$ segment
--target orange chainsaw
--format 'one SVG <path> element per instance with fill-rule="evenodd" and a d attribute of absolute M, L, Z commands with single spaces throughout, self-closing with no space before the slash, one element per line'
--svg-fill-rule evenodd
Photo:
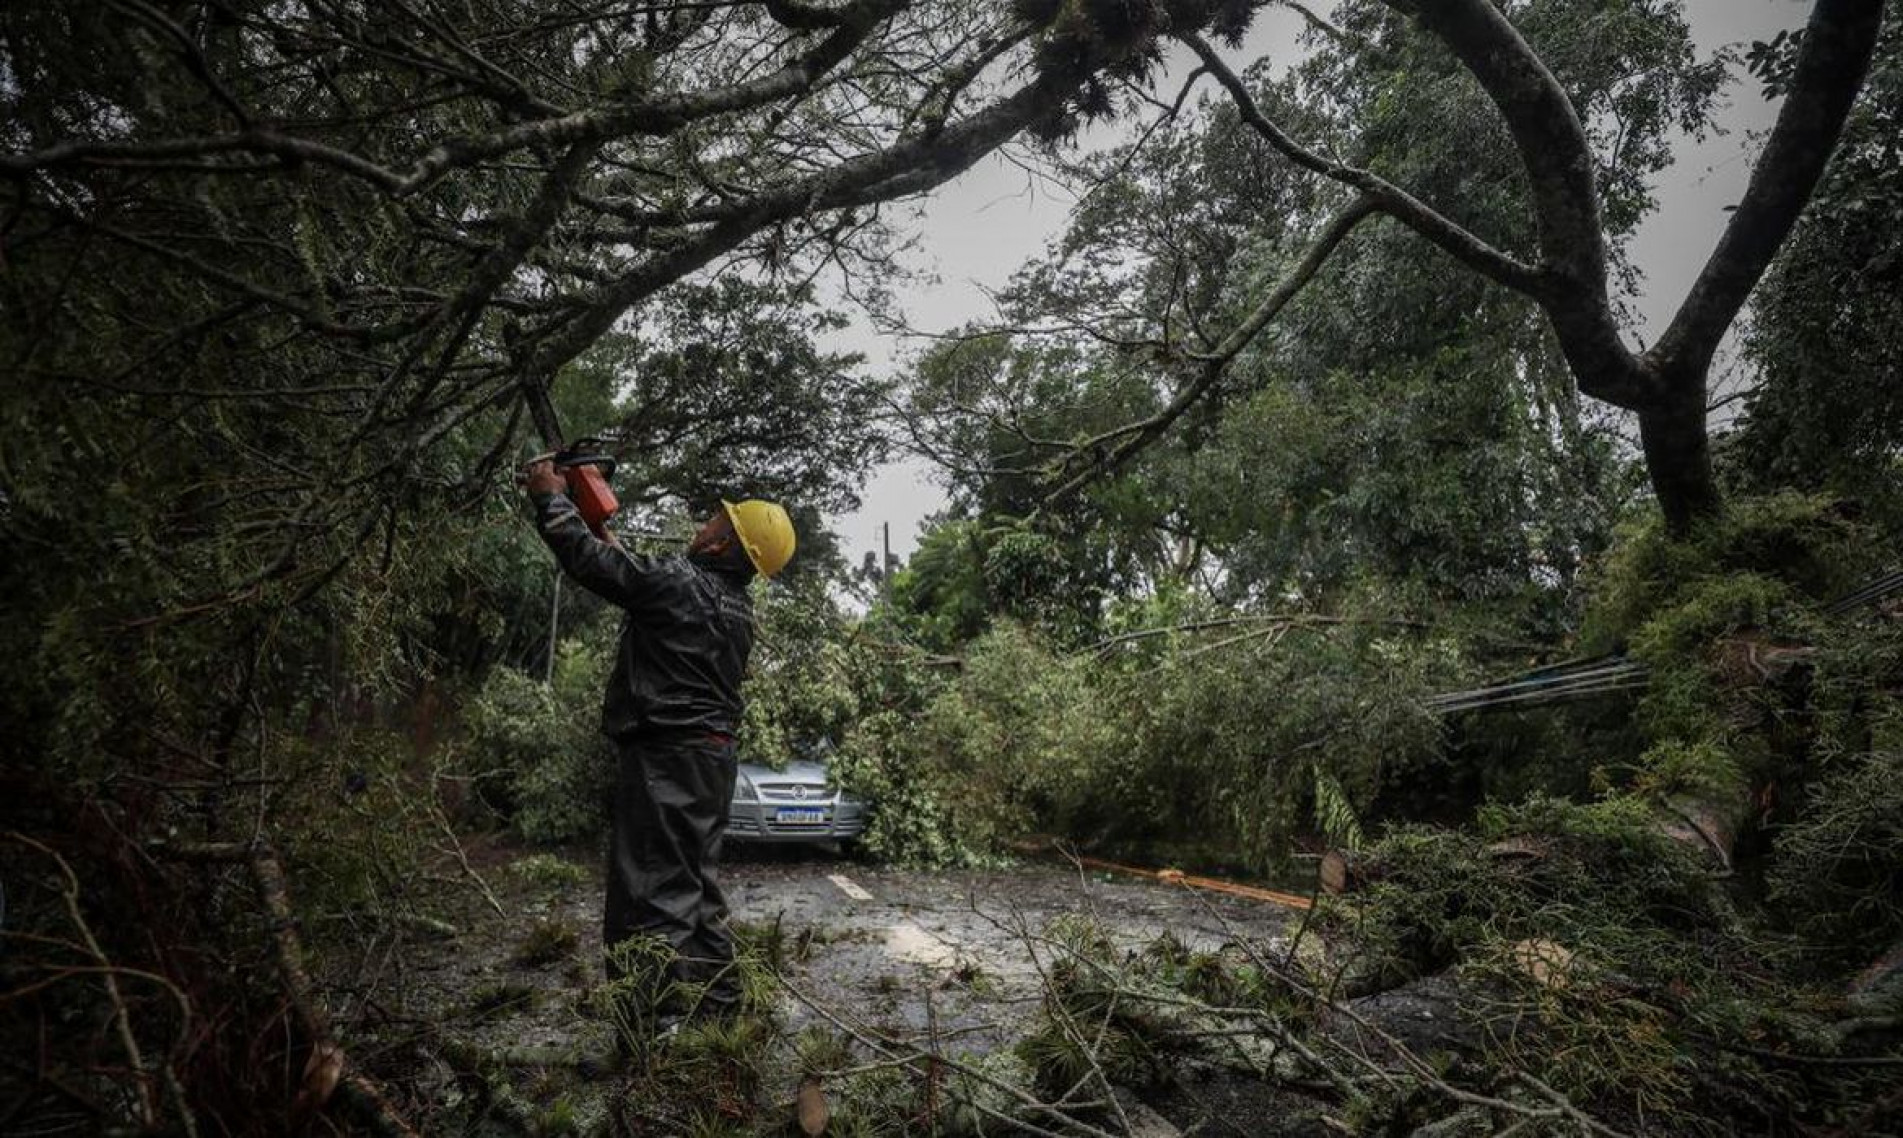
<path fill-rule="evenodd" d="M 529 462 L 550 461 L 564 476 L 568 496 L 576 505 L 585 523 L 600 539 L 610 540 L 606 525 L 620 505 L 609 483 L 617 467 L 617 459 L 608 452 L 606 442 L 600 437 L 584 437 L 564 446 L 557 419 L 546 387 L 526 379 L 523 384 L 524 398 L 545 444 L 555 449 L 534 458 Z"/>

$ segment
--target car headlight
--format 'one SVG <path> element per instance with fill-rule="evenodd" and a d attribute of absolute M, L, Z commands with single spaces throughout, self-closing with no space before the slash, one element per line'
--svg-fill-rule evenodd
<path fill-rule="evenodd" d="M 737 775 L 734 794 L 734 801 L 758 801 L 758 794 L 750 778 L 744 772 Z"/>

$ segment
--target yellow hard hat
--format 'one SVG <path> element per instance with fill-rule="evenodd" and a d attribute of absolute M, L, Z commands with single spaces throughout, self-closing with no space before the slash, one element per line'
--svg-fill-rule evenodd
<path fill-rule="evenodd" d="M 794 529 L 787 512 L 776 503 L 758 500 L 730 502 L 723 499 L 722 504 L 749 558 L 760 573 L 769 578 L 775 576 L 792 558 L 797 544 Z"/>

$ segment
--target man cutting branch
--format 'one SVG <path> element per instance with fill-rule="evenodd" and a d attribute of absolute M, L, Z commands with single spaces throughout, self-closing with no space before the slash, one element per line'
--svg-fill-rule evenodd
<path fill-rule="evenodd" d="M 616 947 L 639 937 L 655 937 L 671 948 L 670 984 L 654 995 L 663 1016 L 733 1013 L 740 995 L 725 899 L 714 877 L 736 777 L 735 737 L 742 714 L 741 686 L 754 636 L 748 586 L 756 572 L 772 578 L 795 552 L 794 530 L 784 508 L 764 501 L 728 502 L 699 529 L 683 556 L 639 556 L 593 534 L 567 493 L 564 475 L 548 460 L 530 465 L 526 484 L 542 536 L 570 578 L 624 611 L 616 662 L 604 696 L 602 726 L 618 753 L 603 934 L 611 979 L 619 978 Z M 695 1007 L 679 1006 L 681 984 L 705 991 Z"/>

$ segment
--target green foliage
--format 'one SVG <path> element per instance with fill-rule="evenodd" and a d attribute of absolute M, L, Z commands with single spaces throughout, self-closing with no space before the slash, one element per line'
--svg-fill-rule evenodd
<path fill-rule="evenodd" d="M 1599 570 L 1584 637 L 1589 645 L 1602 648 L 1621 646 L 1647 667 L 1648 685 L 1635 718 L 1650 746 L 1640 760 L 1636 786 L 1661 795 L 1697 788 L 1737 787 L 1744 779 L 1769 777 L 1767 738 L 1753 727 L 1763 717 L 1762 703 L 1782 697 L 1759 690 L 1764 678 L 1748 664 L 1757 645 L 1814 644 L 1823 630 L 1814 608 L 1852 586 L 1861 567 L 1880 563 L 1882 546 L 1870 529 L 1844 516 L 1828 499 L 1789 494 L 1735 500 L 1723 516 L 1705 521 L 1683 541 L 1669 538 L 1655 519 L 1631 528 Z"/>
<path fill-rule="evenodd" d="M 896 614 L 900 614 L 909 635 L 922 645 L 942 652 L 981 634 L 991 614 L 984 570 L 983 526 L 976 520 L 948 520 L 935 525 L 925 534 L 911 560 L 891 581 L 888 604 Z"/>
<path fill-rule="evenodd" d="M 1868 962 L 1903 934 L 1903 752 L 1889 751 L 1843 758 L 1811 791 L 1801 816 L 1777 835 L 1775 853 L 1768 872 L 1769 897 L 1820 952 L 1852 966 Z"/>
<path fill-rule="evenodd" d="M 1409 827 L 1390 832 L 1370 852 L 1381 871 L 1375 885 L 1358 897 L 1352 922 L 1358 950 L 1377 954 L 1361 964 L 1366 981 L 1383 985 L 1456 962 L 1481 986 L 1467 1011 L 1482 1027 L 1488 1063 L 1528 1071 L 1597 1111 L 1667 1121 L 1673 1133 L 1696 1123 L 1710 1104 L 1695 1102 L 1685 1070 L 1701 1060 L 1700 1033 L 1734 1029 L 1739 1000 L 1763 1000 L 1761 942 L 1747 936 L 1738 916 L 1695 853 L 1661 835 L 1651 810 L 1636 799 L 1620 798 L 1586 805 L 1536 798 L 1522 805 L 1483 810 L 1476 833 Z"/>
<path fill-rule="evenodd" d="M 975 850 L 997 849 L 1003 841 L 1040 828 L 1068 832 L 1082 793 L 1104 772 L 1090 765 L 1119 745 L 1113 714 L 1089 684 L 1082 660 L 1056 656 L 1026 628 L 1003 624 L 970 645 L 958 676 L 924 707 L 898 744 L 905 750 L 911 777 L 933 788 L 932 800 L 944 824 L 959 842 Z M 904 821 L 888 813 L 888 824 Z"/>
<path fill-rule="evenodd" d="M 1481 1029 L 1483 1061 L 1494 1070 L 1528 1071 L 1606 1120 L 1656 1132 L 1722 1134 L 1762 1116 L 1822 1119 L 1856 1107 L 1871 1091 L 1860 1063 L 1829 1060 L 1846 1038 L 1834 1029 L 1845 965 L 1895 930 L 1899 862 L 1894 762 L 1874 757 L 1823 788 L 1807 821 L 1781 836 L 1771 877 L 1773 905 L 1796 916 L 1805 937 L 1848 936 L 1849 942 L 1808 947 L 1787 938 L 1711 874 L 1700 852 L 1665 835 L 1653 806 L 1634 794 L 1583 804 L 1545 798 L 1483 809 L 1472 832 L 1420 827 L 1394 828 L 1367 852 L 1372 882 L 1346 907 L 1332 906 L 1321 914 L 1323 926 L 1352 937 L 1351 986 L 1383 987 L 1455 964 L 1464 978 L 1461 1016 Z M 1853 908 L 1877 928 L 1855 929 L 1847 915 Z M 1821 1056 L 1816 1066 L 1784 1059 L 1791 1054 Z"/>
<path fill-rule="evenodd" d="M 1194 453 L 1168 467 L 1167 484 L 1203 534 L 1227 553 L 1242 581 L 1289 582 L 1311 596 L 1347 590 L 1359 575 L 1410 581 L 1444 605 L 1479 602 L 1545 632 L 1563 616 L 1548 610 L 1583 558 L 1602 546 L 1624 489 L 1608 435 L 1576 420 L 1556 376 L 1536 374 L 1542 386 L 1530 391 L 1514 386 L 1508 337 L 1521 334 L 1522 321 L 1502 316 L 1493 327 L 1461 316 L 1458 345 L 1422 345 L 1417 358 L 1403 355 L 1404 331 L 1382 337 L 1393 356 L 1244 361 L 1243 375 L 1260 389 L 1234 401 Z M 1522 369 L 1556 369 L 1560 363 L 1535 342 Z M 1402 318 L 1409 327 L 1444 325 L 1449 318 L 1431 311 L 1411 311 Z M 1369 335 L 1368 329 L 1343 329 L 1342 336 Z"/>
<path fill-rule="evenodd" d="M 1286 163 L 1223 99 L 1145 130 L 1141 141 L 1079 162 L 1090 187 L 1062 238 L 1016 276 L 1006 297 L 1011 322 L 1039 335 L 967 335 L 922 357 L 910 382 L 913 413 L 946 465 L 966 516 L 1025 515 L 1049 488 L 1116 462 L 1066 505 L 1073 583 L 1119 592 L 1209 570 L 1230 599 L 1291 595 L 1323 603 L 1369 575 L 1416 584 L 1442 604 L 1471 602 L 1502 611 L 1498 623 L 1551 635 L 1571 631 L 1565 593 L 1581 563 L 1603 549 L 1611 523 L 1637 488 L 1612 426 L 1583 403 L 1544 319 L 1529 302 L 1448 266 L 1402 227 L 1363 226 L 1292 302 L 1165 431 L 1145 425 L 1192 382 L 1189 363 L 1239 325 L 1293 266 L 1346 197 Z M 1311 35 L 1304 62 L 1285 73 L 1262 63 L 1243 77 L 1265 115 L 1295 137 L 1342 149 L 1512 255 L 1536 258 L 1524 169 L 1496 108 L 1455 55 L 1388 4 L 1354 0 L 1330 14 L 1344 35 Z M 1652 205 L 1650 177 L 1670 163 L 1670 138 L 1701 131 L 1728 72 L 1725 57 L 1699 58 L 1679 4 L 1666 0 L 1588 6 L 1566 0 L 1520 0 L 1503 6 L 1571 97 L 1595 154 L 1609 250 L 1623 272 L 1623 246 Z M 1148 434 L 1157 440 L 1130 458 L 1116 448 Z M 959 591 L 968 635 L 975 590 Z"/>
<path fill-rule="evenodd" d="M 616 978 L 588 993 L 587 1008 L 607 1022 L 634 1059 L 616 1089 L 618 1115 L 637 1133 L 730 1135 L 778 1133 L 784 1117 L 764 1092 L 782 1037 L 778 1016 L 780 988 L 776 977 L 783 945 L 778 925 L 735 924 L 735 965 L 741 998 L 732 1016 L 695 1016 L 707 986 L 676 977 L 673 950 L 659 937 L 634 938 L 611 949 L 610 967 Z M 817 1045 L 809 1036 L 794 1051 L 803 1055 Z M 661 1035 L 662 1027 L 680 1019 L 671 1035 Z"/>
<path fill-rule="evenodd" d="M 978 847 L 962 840 L 906 740 L 916 718 L 946 682 L 945 666 L 958 664 L 954 657 L 935 658 L 898 638 L 888 612 L 851 620 L 819 583 L 766 590 L 756 600 L 757 648 L 746 689 L 747 709 L 740 737 L 745 758 L 777 767 L 796 759 L 825 759 L 831 777 L 848 792 L 872 806 L 871 828 L 861 845 L 879 856 L 923 864 L 946 864 L 978 857 Z"/>
<path fill-rule="evenodd" d="M 1903 235 L 1893 221 L 1903 207 L 1903 13 L 1889 8 L 1871 71 L 1822 182 L 1755 296 L 1745 351 L 1762 375 L 1748 393 L 1740 425 L 1721 451 L 1735 478 L 1751 489 L 1795 488 L 1853 495 L 1893 522 L 1903 506 L 1897 495 L 1899 454 L 1903 452 L 1903 394 L 1893 380 L 1903 360 Z M 1753 48 L 1753 69 L 1775 95 L 1783 92 L 1791 77 L 1800 36 L 1784 36 Z"/>
<path fill-rule="evenodd" d="M 1695 856 L 1659 833 L 1653 812 L 1637 799 L 1616 798 L 1585 805 L 1535 797 L 1519 807 L 1485 807 L 1473 832 L 1410 826 L 1392 828 L 1368 852 L 1382 873 L 1368 891 L 1355 927 L 1358 950 L 1368 954 L 1374 975 L 1407 976 L 1451 963 L 1470 947 L 1491 940 L 1553 939 L 1577 952 L 1622 956 L 1649 937 L 1657 952 L 1651 963 L 1669 962 L 1670 949 L 1659 946 L 1665 928 L 1720 935 L 1737 923 Z M 1530 843 L 1532 856 L 1491 858 L 1483 852 L 1489 844 L 1516 839 Z"/>
<path fill-rule="evenodd" d="M 475 139 L 562 106 L 699 81 L 789 30 L 753 11 L 638 26 L 505 5 L 466 81 L 454 19 L 319 6 L 300 22 L 206 7 L 174 45 L 156 8 L 131 21 L 41 2 L 5 16 L 0 115 L 9 153 L 82 145 L 0 188 L 8 217 L 0 299 L 0 588 L 10 599 L 0 696 L 23 830 L 83 809 L 93 881 L 127 904 L 103 954 L 129 977 L 149 969 L 200 1001 L 270 942 L 223 875 L 161 869 L 146 841 L 267 841 L 282 852 L 319 962 L 427 912 L 455 789 L 471 782 L 531 841 L 592 836 L 614 759 L 594 724 L 611 650 L 593 600 L 570 598 L 551 683 L 538 679 L 549 570 L 503 473 L 523 443 L 516 388 L 573 329 L 617 327 L 555 376 L 553 398 L 570 429 L 622 428 L 622 496 L 643 516 L 752 492 L 838 509 L 882 450 L 883 385 L 819 344 L 842 326 L 781 269 L 850 255 L 863 217 L 787 218 L 753 247 L 768 280 L 729 271 L 649 297 L 667 275 L 715 251 L 669 219 L 741 208 L 751 171 L 812 170 L 802 144 L 917 122 L 906 91 L 935 77 L 867 59 L 796 107 L 733 112 L 627 161 L 619 140 L 572 152 L 593 166 L 572 182 L 538 165 L 558 152 L 516 147 L 414 187 L 399 208 L 374 179 L 289 151 L 97 162 L 92 143 L 223 136 L 233 118 L 208 75 L 257 122 L 400 168 L 433 139 Z M 1265 294 L 1338 204 L 1221 109 L 1185 116 L 1098 162 L 1075 225 L 1006 300 L 1063 335 L 964 338 L 917 361 L 908 406 L 953 465 L 954 506 L 871 618 L 850 620 L 813 577 L 764 591 L 744 746 L 772 764 L 833 746 L 835 776 L 877 809 L 868 848 L 905 861 L 975 862 L 1031 829 L 1126 843 L 1195 833 L 1264 867 L 1312 832 L 1351 846 L 1449 772 L 1440 731 L 1417 698 L 1481 666 L 1495 642 L 1571 635 L 1574 583 L 1633 487 L 1613 431 L 1591 416 L 1535 311 L 1445 264 L 1393 225 L 1369 225 L 1162 443 L 1054 512 L 1042 496 L 1182 388 L 1189 360 Z M 1525 785 L 1564 785 L 1591 764 L 1632 795 L 1489 808 L 1473 834 L 1401 829 L 1374 850 L 1406 868 L 1372 895 L 1366 930 L 1397 957 L 1465 958 L 1552 1035 L 1494 1034 L 1495 1056 L 1587 1095 L 1624 1095 L 1672 1120 L 1698 1061 L 1693 1031 L 1778 1042 L 1772 973 L 1806 951 L 1742 934 L 1727 899 L 1657 829 L 1649 800 L 1783 778 L 1766 884 L 1814 956 L 1845 964 L 1897 935 L 1903 637 L 1810 614 L 1862 561 L 1869 533 L 1813 498 L 1747 500 L 1684 542 L 1637 530 L 1608 562 L 1586 640 L 1645 662 L 1644 747 L 1532 738 Z M 1741 483 L 1892 496 L 1898 444 L 1896 13 L 1876 73 L 1813 211 L 1764 286 L 1749 352 L 1766 373 L 1728 457 Z M 1247 78 L 1277 121 L 1395 179 L 1514 256 L 1536 252 L 1524 182 L 1495 110 L 1453 58 L 1386 4 L 1349 0 L 1295 71 Z M 1615 271 L 1675 133 L 1700 130 L 1723 68 L 1694 56 L 1676 3 L 1506 0 L 1579 108 L 1597 155 Z M 648 1089 L 682 1099 L 730 1077 L 719 1108 L 759 1097 L 758 1026 L 699 1032 Z M 1158 10 L 1036 1 L 1045 49 L 1149 46 Z M 1143 982 L 1228 1003 L 1258 998 L 1262 981 L 1232 959 L 1169 945 L 1142 959 Z M 876 1069 L 849 1077 L 841 1133 L 918 1132 L 918 1085 Z M 193 1028 L 252 1039 L 249 1067 L 287 1071 L 276 995 L 199 1003 Z M 916 58 L 966 40 L 986 5 L 919 6 L 868 33 Z M 1814 649 L 1806 710 L 1735 667 L 1733 640 Z M 1595 979 L 1560 994 L 1527 987 L 1512 949 L 1531 937 L 1563 942 Z M 1155 1027 L 1130 1014 L 1105 1028 L 1116 1077 L 1149 1077 Z M 1053 1021 L 1027 1047 L 1049 1087 L 1076 1081 L 1078 1041 Z M 743 936 L 748 1009 L 767 1009 L 783 942 Z M 931 1126 L 976 1131 L 989 1087 L 961 1082 Z M 573 955 L 574 930 L 550 921 L 521 947 L 525 963 Z M 231 930 L 176 944 L 153 912 L 171 906 Z M 458 740 L 432 740 L 443 697 L 474 680 Z M 54 1062 L 117 1091 L 117 1060 L 76 1052 Z M 610 1000 L 625 1035 L 646 1040 L 658 1006 Z M 670 1132 L 713 1132 L 731 1121 L 701 1097 Z M 542 887 L 573 887 L 584 871 L 548 859 L 522 871 Z M 1069 974 L 1070 1011 L 1104 1012 L 1103 990 Z M 1112 965 L 1105 939 L 1071 931 L 1072 955 Z M 1235 621 L 1086 647 L 1091 640 L 1204 620 Z M 1486 841 L 1537 842 L 1536 854 L 1503 864 Z M 987 1059 L 1010 1086 L 1031 1083 L 1016 1055 Z M 507 986 L 478 994 L 478 1015 L 521 995 Z M 1781 45 L 1759 53 L 1767 81 L 1783 82 Z M 588 196 L 531 225 L 556 190 Z M 794 572 L 830 565 L 816 534 Z M 1107 109 L 1093 82 L 1068 110 Z M 621 962 L 648 982 L 661 956 Z M 808 1066 L 849 1061 L 813 1044 Z"/>
<path fill-rule="evenodd" d="M 1649 683 L 1633 717 L 1641 738 L 1568 752 L 1595 765 L 1605 797 L 1586 803 L 1536 795 L 1515 806 L 1485 805 L 1470 830 L 1393 828 L 1366 853 L 1372 883 L 1326 923 L 1351 938 L 1360 957 L 1350 984 L 1378 987 L 1457 964 L 1471 989 L 1463 1014 L 1483 1029 L 1486 1062 L 1501 1070 L 1527 1070 L 1610 1120 L 1641 1120 L 1670 1132 L 1723 1133 L 1756 1117 L 1840 1118 L 1872 1092 L 1860 1061 L 1832 1062 L 1851 1039 L 1834 1025 L 1848 973 L 1894 942 L 1899 926 L 1903 804 L 1893 792 L 1903 640 L 1892 619 L 1860 612 L 1828 617 L 1819 610 L 1886 557 L 1887 545 L 1824 499 L 1784 495 L 1741 501 L 1679 542 L 1649 526 L 1632 529 L 1601 566 L 1587 628 L 1599 647 L 1621 645 L 1646 665 Z M 1747 828 L 1734 849 L 1739 879 L 1712 875 L 1708 850 L 1670 834 L 1674 800 L 1744 809 L 1770 824 L 1768 844 Z M 1783 1052 L 1819 1056 L 1817 1065 L 1782 1062 Z"/>
<path fill-rule="evenodd" d="M 520 968 L 539 968 L 551 965 L 573 957 L 579 948 L 580 938 L 578 931 L 573 925 L 559 918 L 545 918 L 535 923 L 517 946 L 511 962 Z"/>
<path fill-rule="evenodd" d="M 756 644 L 744 690 L 746 709 L 739 736 L 743 758 L 781 770 L 791 760 L 816 758 L 844 739 L 853 724 L 877 698 L 885 654 L 867 639 L 865 630 L 852 626 L 820 579 L 755 592 Z"/>
<path fill-rule="evenodd" d="M 416 867 L 429 863 L 445 826 L 435 774 L 454 774 L 453 755 L 439 756 L 435 761 L 419 760 L 406 737 L 389 731 L 369 727 L 350 730 L 327 745 L 289 737 L 270 756 L 271 769 L 284 772 L 287 780 L 271 805 L 285 819 L 278 831 L 288 873 L 298 886 L 297 900 L 311 912 L 341 913 L 385 928 L 400 926 L 408 915 L 448 914 L 447 898 L 419 879 Z M 328 945 L 331 933 L 347 931 L 320 926 L 314 939 Z"/>
<path fill-rule="evenodd" d="M 588 992 L 586 1007 L 595 1017 L 608 1023 L 621 1044 L 639 1053 L 656 1042 L 672 1004 L 683 1003 L 682 993 L 674 990 L 672 977 L 674 950 L 659 937 L 636 936 L 610 946 L 606 951 L 610 980 Z"/>
<path fill-rule="evenodd" d="M 1685 539 L 1674 539 L 1654 517 L 1629 525 L 1589 582 L 1593 601 L 1581 638 L 1589 649 L 1608 650 L 1630 642 L 1647 622 L 1668 618 L 1682 622 L 1706 621 L 1705 633 L 1729 631 L 1767 618 L 1770 584 L 1752 596 L 1698 598 L 1693 594 L 1724 574 L 1757 574 L 1815 603 L 1830 600 L 1854 581 L 1860 569 L 1879 558 L 1874 535 L 1823 497 L 1782 493 L 1733 501 L 1722 516 L 1704 521 Z M 1699 628 L 1693 626 L 1667 638 L 1667 651 L 1697 639 Z M 1669 617 L 1669 610 L 1685 604 L 1693 610 L 1681 617 Z"/>
<path fill-rule="evenodd" d="M 514 982 L 503 981 L 483 986 L 471 994 L 468 1011 L 470 1018 L 478 1022 L 503 1018 L 531 1008 L 541 999 L 542 990 L 533 986 Z"/>
<path fill-rule="evenodd" d="M 1842 757 L 1881 751 L 1903 751 L 1903 628 L 1893 619 L 1855 611 L 1822 627 L 1815 643 L 1810 696 L 1815 715 L 1812 747 L 1819 762 L 1825 766 Z"/>
<path fill-rule="evenodd" d="M 0 183 L 6 247 L 0 281 L 0 587 L 9 602 L 0 635 L 9 817 L 0 828 L 94 833 L 81 872 L 90 880 L 135 865 L 144 904 L 102 929 L 103 957 L 191 1000 L 190 1046 L 166 1061 L 165 1124 L 229 1133 L 281 1131 L 305 1058 L 285 1022 L 279 970 L 258 958 L 274 942 L 233 870 L 172 871 L 148 842 L 258 843 L 282 855 L 311 947 L 344 955 L 429 910 L 459 870 L 438 864 L 472 779 L 538 840 L 593 832 L 608 764 L 594 730 L 601 669 L 564 660 L 551 700 L 511 669 L 540 669 L 550 569 L 507 473 L 534 431 L 521 406 L 522 381 L 553 381 L 556 411 L 569 433 L 623 426 L 626 452 L 617 487 L 638 511 L 662 496 L 781 492 L 809 507 L 848 508 L 859 476 L 883 453 L 873 409 L 882 389 L 848 357 L 816 346 L 838 326 L 805 289 L 756 278 L 804 275 L 813 241 L 830 257 L 877 247 L 876 226 L 778 234 L 771 273 L 731 273 L 658 296 L 685 268 L 673 238 L 616 220 L 609 240 L 574 197 L 599 191 L 673 214 L 674 173 L 652 180 L 607 154 L 616 143 L 524 147 L 521 131 L 565 105 L 721 89 L 731 51 L 800 52 L 798 44 L 749 40 L 752 16 L 714 36 L 530 1 L 480 13 L 369 8 L 143 10 L 129 18 L 33 0 L 0 13 L 0 145 L 10 162 L 91 145 L 206 148 L 138 173 L 59 161 Z M 501 141 L 480 173 L 454 162 L 400 195 L 383 192 L 423 154 L 485 136 Z M 77 1095 L 97 1127 L 150 1126 L 110 1074 Z M 441 750 L 456 695 L 491 673 L 473 744 Z M 103 1037 L 72 1031 L 46 1070 L 98 1068 Z M 301 157 L 229 150 L 246 123 L 269 123 Z M 696 164 L 703 145 L 683 119 L 679 139 L 649 156 L 677 172 Z M 876 119 L 911 84 L 896 73 L 881 95 L 853 96 Z M 610 265 L 647 275 L 639 293 L 609 296 Z M 780 128 L 828 132 L 834 107 L 796 124 L 755 103 Z M 439 68 L 479 38 L 481 66 Z M 937 14 L 898 33 L 912 51 Z M 726 147 L 738 120 L 724 114 L 711 146 Z M 628 331 L 590 349 L 590 326 Z M 876 57 L 888 24 L 859 45 Z"/>
<path fill-rule="evenodd" d="M 591 875 L 587 869 L 551 853 L 534 853 L 511 862 L 509 869 L 511 873 L 534 885 L 551 889 L 564 889 L 585 883 Z"/>
<path fill-rule="evenodd" d="M 1101 564 L 1103 541 L 1075 523 L 1060 530 L 994 514 L 973 518 L 941 520 L 926 534 L 911 562 L 894 576 L 886 604 L 894 620 L 918 643 L 943 652 L 978 636 L 997 618 L 1031 625 L 1060 640 L 1087 639 L 1098 628 L 1107 572 Z"/>
<path fill-rule="evenodd" d="M 792 1039 L 796 1067 L 802 1077 L 810 1077 L 844 1068 L 852 1062 L 852 1039 L 820 1024 L 808 1024 Z"/>
<path fill-rule="evenodd" d="M 1352 849 L 1361 846 L 1365 839 L 1356 810 L 1338 781 L 1332 774 L 1317 768 L 1315 775 L 1314 795 L 1316 827 L 1331 845 Z"/>
<path fill-rule="evenodd" d="M 1053 616 L 1064 595 L 1069 558 L 1061 544 L 1049 535 L 1022 528 L 1016 528 L 995 537 L 986 553 L 984 567 L 986 587 L 996 606 L 1006 614 L 1023 620 L 1036 621 L 1041 616 Z"/>
<path fill-rule="evenodd" d="M 649 506 L 664 498 L 680 499 L 699 517 L 726 499 L 761 497 L 785 502 L 789 508 L 843 512 L 857 505 L 854 489 L 887 451 L 876 422 L 888 385 L 860 373 L 861 356 L 825 352 L 818 344 L 846 325 L 846 317 L 816 304 L 812 285 L 786 286 L 725 274 L 706 284 L 682 284 L 650 304 L 639 335 L 608 334 L 574 370 L 589 389 L 613 395 L 612 402 L 586 421 L 621 433 L 616 449 L 631 460 L 626 475 L 617 478 L 618 493 L 628 503 Z"/>
<path fill-rule="evenodd" d="M 516 830 L 531 841 L 556 842 L 597 834 L 605 821 L 604 805 L 613 779 L 615 753 L 598 729 L 600 699 L 612 658 L 600 637 L 569 641 L 558 654 L 553 682 L 544 682 L 507 666 L 496 668 L 467 704 L 464 720 L 471 766 L 498 781 L 495 799 Z"/>
<path fill-rule="evenodd" d="M 1220 836 L 1248 863 L 1261 869 L 1281 866 L 1294 838 L 1316 825 L 1352 836 L 1359 816 L 1373 811 L 1383 790 L 1433 767 L 1440 747 L 1438 725 L 1417 700 L 1458 659 L 1454 645 L 1389 624 L 1377 605 L 1341 625 L 1275 627 L 1217 630 L 1184 640 L 1179 648 L 1128 657 L 1111 685 L 1116 705 L 1125 709 L 1129 747 L 1097 803 L 1098 811 L 1120 821 L 1123 832 L 1152 837 L 1170 830 Z M 1146 825 L 1121 802 L 1169 803 L 1169 809 Z"/>
<path fill-rule="evenodd" d="M 1163 1072 L 1156 1031 L 1147 1018 L 1148 1008 L 1139 1000 L 1122 1000 L 1113 995 L 1120 985 L 1154 985 L 1153 963 L 1167 968 L 1174 963 L 1169 954 L 1155 953 L 1132 959 L 1113 945 L 1106 929 L 1088 918 L 1075 916 L 1056 919 L 1043 933 L 1055 962 L 1050 968 L 1050 987 L 1043 1012 L 1034 1029 L 1017 1042 L 1015 1053 L 1035 1072 L 1037 1089 L 1050 1100 L 1059 1099 L 1074 1087 L 1087 1084 L 1096 1069 L 1117 1085 L 1139 1087 L 1156 1083 Z"/>
<path fill-rule="evenodd" d="M 845 790 L 870 805 L 872 814 L 860 846 L 874 856 L 902 863 L 935 866 L 983 863 L 988 854 L 957 829 L 949 800 L 957 791 L 934 781 L 912 761 L 915 753 L 909 741 L 913 710 L 886 709 L 871 713 L 857 723 L 847 745 L 832 759 L 831 772 Z"/>
<path fill-rule="evenodd" d="M 1435 672 L 1456 660 L 1454 647 L 1382 619 L 1372 607 L 1365 617 L 1336 623 L 1272 618 L 1162 636 L 1145 634 L 1109 644 L 1100 652 L 1061 653 L 1029 627 L 1002 623 L 967 646 L 959 671 L 917 691 L 913 702 L 860 719 L 833 764 L 844 785 L 875 804 L 866 848 L 883 856 L 930 862 L 969 860 L 1033 831 L 1130 845 L 1193 833 L 1259 868 L 1282 864 L 1294 837 L 1317 826 L 1346 837 L 1358 832 L 1360 814 L 1376 809 L 1383 791 L 1431 766 L 1439 744 L 1436 724 L 1417 702 Z"/>

